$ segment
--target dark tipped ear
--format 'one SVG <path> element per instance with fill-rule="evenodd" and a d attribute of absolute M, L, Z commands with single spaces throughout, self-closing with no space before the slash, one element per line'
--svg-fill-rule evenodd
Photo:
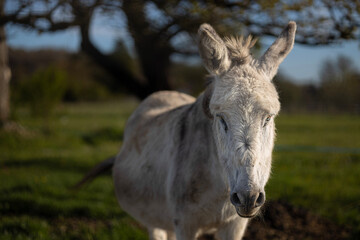
<path fill-rule="evenodd" d="M 263 70 L 271 79 L 276 75 L 278 68 L 280 64 L 286 57 L 293 47 L 295 38 L 296 26 L 296 22 L 290 21 L 287 26 L 282 32 L 276 40 L 269 48 L 265 53 L 260 59 L 260 65 Z"/>
<path fill-rule="evenodd" d="M 229 69 L 231 62 L 228 55 L 228 51 L 223 41 L 209 24 L 202 24 L 198 31 L 198 42 L 199 52 L 202 59 L 205 67 L 210 73 L 215 75 L 219 75 L 223 73 Z"/>

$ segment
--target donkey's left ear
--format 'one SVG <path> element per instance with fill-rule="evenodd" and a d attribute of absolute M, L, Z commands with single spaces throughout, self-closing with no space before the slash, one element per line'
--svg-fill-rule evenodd
<path fill-rule="evenodd" d="M 215 75 L 219 75 L 223 73 L 228 70 L 231 64 L 231 60 L 229 59 L 227 47 L 223 41 L 212 27 L 208 24 L 202 24 L 198 31 L 198 42 L 199 52 L 202 59 L 204 65 L 208 72 Z"/>
<path fill-rule="evenodd" d="M 280 64 L 286 57 L 293 47 L 295 38 L 296 26 L 296 22 L 290 21 L 285 29 L 281 33 L 274 43 L 270 47 L 260 59 L 260 66 L 268 76 L 272 79 L 276 75 L 278 68 Z"/>

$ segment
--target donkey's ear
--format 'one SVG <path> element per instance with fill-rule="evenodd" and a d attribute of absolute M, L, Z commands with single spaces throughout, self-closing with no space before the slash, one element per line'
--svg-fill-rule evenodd
<path fill-rule="evenodd" d="M 278 68 L 280 64 L 285 58 L 291 50 L 293 48 L 295 36 L 296 26 L 296 22 L 290 21 L 287 26 L 281 33 L 274 43 L 270 47 L 260 59 L 260 66 L 268 76 L 272 79 L 276 75 Z"/>
<path fill-rule="evenodd" d="M 226 46 L 222 39 L 218 35 L 214 29 L 208 24 L 202 24 L 198 31 L 198 42 L 199 52 L 204 64 L 205 68 L 212 74 L 219 75 L 223 73 L 229 69 L 231 62 L 228 55 L 228 51 Z"/>

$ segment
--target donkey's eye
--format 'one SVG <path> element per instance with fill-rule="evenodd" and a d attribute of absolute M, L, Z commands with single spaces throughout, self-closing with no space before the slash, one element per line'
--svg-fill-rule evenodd
<path fill-rule="evenodd" d="M 271 119 L 272 116 L 271 115 L 267 115 L 266 119 L 265 117 L 265 121 L 264 128 L 266 126 Z"/>
<path fill-rule="evenodd" d="M 226 122 L 222 116 L 221 115 L 217 115 L 218 119 L 219 118 L 222 125 L 226 133 L 228 131 L 228 127 Z"/>

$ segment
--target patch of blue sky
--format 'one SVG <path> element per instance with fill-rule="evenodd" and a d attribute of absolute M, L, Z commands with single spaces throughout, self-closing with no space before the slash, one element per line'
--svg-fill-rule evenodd
<path fill-rule="evenodd" d="M 319 83 L 319 73 L 323 63 L 327 60 L 335 60 L 339 55 L 345 56 L 351 59 L 355 67 L 360 70 L 360 43 L 354 40 L 352 41 L 345 41 L 341 43 L 328 46 L 320 46 L 312 47 L 299 44 L 295 44 L 295 45 L 292 51 L 287 57 L 284 62 L 280 66 L 280 71 L 286 75 L 292 78 L 295 82 L 300 83 Z"/>

